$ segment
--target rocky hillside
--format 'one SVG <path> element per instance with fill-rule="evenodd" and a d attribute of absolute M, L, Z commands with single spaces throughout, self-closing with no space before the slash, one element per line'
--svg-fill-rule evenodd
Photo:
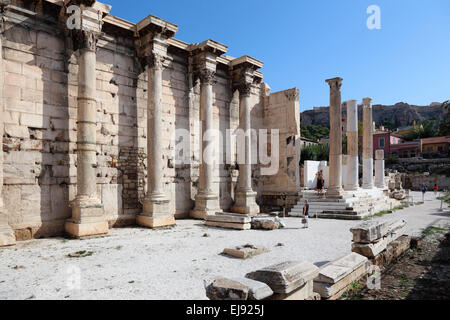
<path fill-rule="evenodd" d="M 406 103 L 398 103 L 394 106 L 374 105 L 373 119 L 379 125 L 383 124 L 384 121 L 388 121 L 397 127 L 403 127 L 411 125 L 415 121 L 436 120 L 440 121 L 443 117 L 445 113 L 444 107 L 442 109 L 442 104 L 434 103 L 429 106 L 420 106 L 410 105 Z M 329 107 L 322 107 L 317 110 L 310 110 L 306 111 L 301 114 L 301 125 L 320 125 L 329 127 Z M 362 120 L 362 104 L 359 107 L 359 119 Z M 343 117 L 346 118 L 346 109 L 344 106 L 343 111 Z"/>

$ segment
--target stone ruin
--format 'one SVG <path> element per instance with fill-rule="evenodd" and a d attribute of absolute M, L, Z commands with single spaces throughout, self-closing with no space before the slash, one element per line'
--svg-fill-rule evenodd
<path fill-rule="evenodd" d="M 246 230 L 252 222 L 244 216 L 258 214 L 261 210 L 280 203 L 294 205 L 299 196 L 300 114 L 298 88 L 271 93 L 269 85 L 263 82 L 262 61 L 246 55 L 238 58 L 227 56 L 228 47 L 211 39 L 196 43 L 187 43 L 175 38 L 179 28 L 174 24 L 152 15 L 135 24 L 111 15 L 111 6 L 98 1 L 0 0 L 0 49 L 0 103 L 0 246 L 13 245 L 16 241 L 63 235 L 78 237 L 105 235 L 111 228 L 137 225 L 148 228 L 173 226 L 177 219 L 190 218 L 201 219 L 219 212 L 229 212 L 228 221 L 210 219 L 209 224 L 226 223 Z M 275 151 L 278 144 L 279 168 L 275 175 L 262 176 L 261 172 L 268 164 L 250 163 L 248 155 L 255 140 L 245 144 L 245 162 L 239 165 L 234 156 L 238 143 L 232 140 L 226 151 L 226 163 L 211 164 L 200 160 L 204 151 L 221 145 L 219 139 L 204 141 L 199 132 L 217 128 L 224 136 L 239 129 L 267 130 L 269 149 Z M 67 8 L 72 5 L 80 6 L 82 19 L 79 30 L 68 26 Z M 279 142 L 273 145 L 270 136 L 273 130 L 279 131 Z M 237 222 L 234 214 L 242 214 L 243 218 Z"/>
<path fill-rule="evenodd" d="M 350 287 L 353 283 L 361 281 L 375 281 L 370 277 L 381 275 L 372 273 L 376 267 L 382 268 L 388 265 L 394 260 L 399 258 L 409 249 L 416 246 L 421 240 L 405 235 L 406 222 L 402 220 L 387 222 L 376 220 L 369 220 L 351 229 L 353 237 L 352 253 L 319 267 L 307 262 L 289 261 L 257 270 L 249 273 L 244 278 L 234 279 L 229 279 L 221 277 L 211 280 L 205 281 L 206 296 L 212 300 L 335 300 L 340 298 Z"/>
<path fill-rule="evenodd" d="M 330 87 L 330 156 L 329 167 L 325 170 L 328 174 L 327 189 L 324 196 L 319 196 L 313 191 L 304 190 L 300 201 L 290 212 L 290 216 L 303 216 L 303 202 L 308 199 L 310 206 L 310 215 L 320 218 L 355 220 L 361 220 L 378 212 L 390 209 L 396 205 L 396 199 L 390 199 L 386 194 L 384 150 L 376 150 L 374 161 L 373 140 L 374 127 L 373 122 L 373 107 L 371 98 L 363 98 L 363 148 L 362 153 L 363 173 L 362 186 L 359 182 L 359 146 L 358 123 L 358 104 L 356 100 L 346 101 L 347 113 L 347 155 L 343 156 L 342 143 L 342 110 L 341 95 L 342 77 L 326 80 Z"/>

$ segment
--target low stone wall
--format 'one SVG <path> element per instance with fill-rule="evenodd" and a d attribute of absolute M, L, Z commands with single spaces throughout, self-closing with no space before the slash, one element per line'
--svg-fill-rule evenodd
<path fill-rule="evenodd" d="M 406 174 L 402 174 L 402 181 L 404 188 L 416 191 L 420 191 L 421 187 L 424 183 L 428 186 L 428 190 L 431 191 L 435 183 L 438 185 L 440 191 L 446 190 L 450 190 L 450 177 L 443 175 L 428 175 L 420 174 L 422 175 Z"/>

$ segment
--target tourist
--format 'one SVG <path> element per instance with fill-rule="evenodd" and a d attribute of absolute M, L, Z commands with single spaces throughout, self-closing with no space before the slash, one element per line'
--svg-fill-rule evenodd
<path fill-rule="evenodd" d="M 303 221 L 304 227 L 302 228 L 306 229 L 309 228 L 309 210 L 310 206 L 308 202 L 308 200 L 305 200 L 304 208 L 303 209 L 303 213 L 304 217 L 302 223 Z"/>
<path fill-rule="evenodd" d="M 438 196 L 438 189 L 439 189 L 437 184 L 435 184 L 433 188 L 436 199 Z"/>
<path fill-rule="evenodd" d="M 426 184 L 423 184 L 421 187 L 422 195 L 423 203 L 425 200 L 425 195 L 427 191 L 427 187 Z"/>
<path fill-rule="evenodd" d="M 322 170 L 318 172 L 317 176 L 317 180 L 316 191 L 317 191 L 319 196 L 321 196 L 323 194 L 324 184 L 323 172 Z"/>

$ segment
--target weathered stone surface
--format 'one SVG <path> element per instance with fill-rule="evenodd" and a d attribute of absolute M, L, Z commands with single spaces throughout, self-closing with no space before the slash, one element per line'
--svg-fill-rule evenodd
<path fill-rule="evenodd" d="M 277 293 L 273 295 L 270 299 L 271 300 L 282 300 L 295 301 L 299 301 L 308 300 L 309 298 L 314 296 L 313 287 L 313 281 L 309 281 L 306 283 L 301 287 L 289 293 Z"/>
<path fill-rule="evenodd" d="M 235 257 L 241 259 L 247 259 L 257 255 L 259 255 L 270 251 L 267 248 L 263 247 L 259 247 L 248 244 L 247 245 L 231 248 L 224 249 L 223 254 L 224 254 Z"/>
<path fill-rule="evenodd" d="M 249 295 L 249 286 L 244 285 L 239 282 L 224 278 L 217 278 L 213 282 L 206 286 L 206 293 L 207 297 L 211 300 L 247 300 Z"/>
<path fill-rule="evenodd" d="M 231 215 L 219 214 L 221 215 L 215 214 L 217 215 L 207 215 L 205 219 L 207 221 L 217 222 L 234 223 L 246 224 L 251 223 L 252 220 L 250 216 L 244 215 L 239 215 L 241 216 L 235 215 Z"/>
<path fill-rule="evenodd" d="M 314 279 L 314 292 L 319 293 L 323 299 L 336 299 L 345 292 L 345 289 L 353 282 L 358 280 L 367 275 L 367 267 L 365 263 L 364 264 L 352 271 L 348 273 L 343 277 L 339 277 L 339 280 L 333 282 L 329 281 L 327 282 L 317 281 L 323 279 L 323 277 Z M 323 271 L 324 273 L 328 272 L 326 267 Z M 322 273 L 322 269 L 320 272 Z"/>
<path fill-rule="evenodd" d="M 252 225 L 252 229 L 272 230 L 275 230 L 280 228 L 280 222 L 278 221 L 274 218 L 253 218 L 251 223 Z"/>
<path fill-rule="evenodd" d="M 403 235 L 388 245 L 386 249 L 375 257 L 371 259 L 372 264 L 376 265 L 380 267 L 383 267 L 390 264 L 391 262 L 400 257 L 408 250 L 411 248 L 412 240 L 411 236 Z"/>
<path fill-rule="evenodd" d="M 301 287 L 318 276 L 319 268 L 308 262 L 304 262 L 288 261 L 252 272 L 247 274 L 245 277 L 268 284 L 275 293 L 284 293 L 288 294 Z"/>
<path fill-rule="evenodd" d="M 383 237 L 387 233 L 388 229 L 388 223 L 374 220 L 370 220 L 365 222 L 350 230 L 353 234 L 353 241 L 356 243 L 370 243 L 375 241 Z"/>
<path fill-rule="evenodd" d="M 251 228 L 251 224 L 249 223 L 244 224 L 236 223 L 214 222 L 216 221 L 205 221 L 205 224 L 206 226 L 223 228 L 227 229 L 244 230 L 250 230 Z"/>
<path fill-rule="evenodd" d="M 339 282 L 350 275 L 356 270 L 363 268 L 367 268 L 368 261 L 367 257 L 365 257 L 356 253 L 352 253 L 344 257 L 335 261 L 331 262 L 320 268 L 319 272 L 319 276 L 314 279 L 315 282 L 318 282 L 331 284 L 335 284 Z"/>
<path fill-rule="evenodd" d="M 266 284 L 265 283 L 246 278 L 233 278 L 232 280 L 240 283 L 245 286 L 249 288 L 248 300 L 263 300 L 268 298 L 272 296 L 273 292 L 271 288 Z"/>

